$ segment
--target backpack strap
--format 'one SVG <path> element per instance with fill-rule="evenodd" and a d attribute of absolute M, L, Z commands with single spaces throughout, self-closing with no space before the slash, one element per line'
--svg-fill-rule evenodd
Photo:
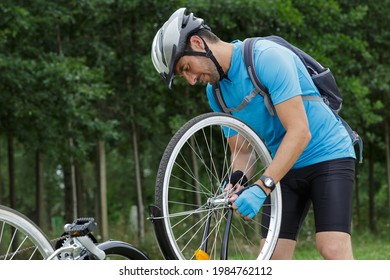
<path fill-rule="evenodd" d="M 292 49 L 289 47 L 287 41 L 281 40 L 275 36 L 271 36 L 268 38 L 264 38 L 260 37 L 254 38 L 248 38 L 244 40 L 243 47 L 243 55 L 245 63 L 247 67 L 248 72 L 252 82 L 255 87 L 255 90 L 264 97 L 264 101 L 267 108 L 272 117 L 275 115 L 275 109 L 271 99 L 268 91 L 260 81 L 257 76 L 254 64 L 254 46 L 255 42 L 259 39 L 268 39 L 272 41 L 277 40 L 276 43 L 286 47 L 293 51 L 301 60 L 303 62 L 309 59 L 304 60 L 303 56 L 309 57 L 312 64 L 317 63 L 316 68 L 317 70 L 318 67 L 323 68 L 320 64 L 306 54 L 295 47 Z M 362 163 L 363 159 L 363 142 L 361 138 L 349 125 L 346 121 L 339 116 L 338 111 L 341 109 L 335 110 L 329 106 L 329 102 L 322 97 L 318 96 L 302 96 L 302 100 L 325 102 L 333 112 L 341 121 L 343 125 L 346 129 L 351 139 L 354 146 L 357 144 L 359 148 L 359 163 Z M 311 68 L 313 74 L 322 75 L 330 69 L 322 69 L 322 73 L 318 74 L 315 69 Z M 303 63 L 309 69 L 309 64 Z M 312 75 L 310 72 L 308 73 Z"/>
<path fill-rule="evenodd" d="M 245 65 L 246 63 L 248 73 L 253 85 L 254 85 L 254 89 L 246 96 L 244 98 L 240 105 L 234 108 L 228 108 L 224 100 L 219 86 L 219 82 L 213 84 L 212 89 L 215 100 L 219 108 L 223 112 L 228 113 L 237 112 L 243 109 L 254 98 L 259 94 L 264 98 L 265 105 L 271 116 L 275 116 L 275 109 L 267 89 L 264 86 L 260 81 L 257 76 L 254 64 L 254 43 L 260 38 L 249 38 L 244 40 L 242 49 Z"/>
<path fill-rule="evenodd" d="M 359 148 L 359 162 L 360 164 L 363 163 L 363 141 L 361 137 L 353 130 L 352 129 L 347 122 L 343 119 L 335 112 L 334 112 L 336 116 L 340 119 L 343 125 L 346 129 L 351 138 L 354 147 L 357 144 Z"/>
<path fill-rule="evenodd" d="M 221 90 L 220 92 L 219 82 L 216 82 L 216 83 L 212 85 L 212 90 L 214 98 L 221 112 L 227 113 L 231 113 L 230 109 L 227 107 L 222 95 Z"/>
<path fill-rule="evenodd" d="M 259 38 L 248 38 L 244 40 L 242 49 L 244 61 L 246 65 L 249 76 L 255 88 L 256 93 L 261 95 L 264 99 L 265 105 L 271 116 L 275 116 L 275 109 L 268 91 L 265 87 L 260 81 L 256 73 L 256 69 L 254 63 L 254 45 Z"/>
<path fill-rule="evenodd" d="M 214 97 L 215 100 L 220 110 L 225 113 L 239 112 L 240 111 L 249 103 L 250 103 L 252 99 L 258 95 L 258 91 L 255 89 L 250 93 L 246 96 L 244 98 L 240 105 L 234 108 L 228 108 L 224 100 L 219 86 L 219 82 L 216 82 L 216 83 L 212 85 L 212 89 Z"/>
<path fill-rule="evenodd" d="M 213 94 L 216 102 L 221 111 L 227 113 L 238 112 L 243 108 L 255 97 L 259 94 L 264 98 L 265 105 L 271 116 L 275 116 L 276 112 L 269 93 L 267 89 L 260 81 L 256 73 L 256 69 L 254 65 L 254 45 L 258 39 L 268 39 L 272 41 L 276 40 L 281 41 L 275 36 L 271 36 L 268 38 L 257 37 L 244 39 L 242 50 L 244 61 L 246 65 L 249 76 L 255 89 L 249 94 L 247 95 L 239 106 L 235 108 L 228 108 L 225 103 L 219 86 L 219 82 L 213 85 Z M 339 116 L 338 111 L 333 109 L 329 106 L 329 107 L 333 112 L 341 121 L 351 138 L 353 145 L 359 145 L 359 163 L 362 163 L 363 159 L 363 142 L 360 136 L 353 130 L 351 128 L 346 121 Z M 324 98 L 319 96 L 302 96 L 303 100 L 324 102 L 328 104 Z M 302 54 L 296 50 L 292 50 L 303 62 Z M 285 43 L 275 42 L 290 49 Z M 317 72 L 313 70 L 312 74 Z M 304 64 L 307 68 L 308 65 Z"/>
<path fill-rule="evenodd" d="M 254 45 L 258 39 L 265 39 L 273 41 L 272 38 L 276 36 L 270 36 L 270 38 L 264 38 L 260 37 L 254 38 L 248 38 L 244 40 L 243 53 L 244 60 L 247 67 L 248 73 L 254 86 L 257 93 L 262 95 L 264 99 L 265 106 L 266 106 L 271 116 L 275 116 L 275 109 L 273 104 L 269 93 L 267 88 L 261 83 L 255 71 L 254 60 Z M 302 96 L 302 100 L 317 101 L 324 101 L 322 97 L 318 96 Z M 296 53 L 299 57 L 302 61 L 302 59 L 299 53 Z M 280 45 L 288 47 L 282 44 Z"/>

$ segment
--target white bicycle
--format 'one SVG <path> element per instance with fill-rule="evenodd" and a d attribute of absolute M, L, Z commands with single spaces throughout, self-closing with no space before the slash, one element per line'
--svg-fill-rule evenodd
<path fill-rule="evenodd" d="M 123 241 L 111 240 L 102 243 L 98 243 L 92 233 L 97 225 L 93 218 L 83 218 L 77 219 L 73 222 L 64 226 L 64 232 L 62 236 L 53 240 L 49 240 L 45 234 L 36 224 L 23 214 L 15 210 L 5 206 L 0 205 L 0 260 L 96 260 L 122 259 L 139 260 L 145 260 L 149 259 L 146 254 L 132 245 Z"/>
<path fill-rule="evenodd" d="M 238 119 L 230 115 L 218 113 L 208 113 L 194 118 L 186 123 L 174 136 L 169 143 L 163 155 L 157 175 L 155 197 L 155 205 L 150 208 L 151 216 L 157 240 L 163 255 L 167 259 L 270 259 L 273 253 L 278 238 L 281 219 L 281 196 L 279 183 L 271 194 L 269 202 L 263 205 L 261 211 L 254 219 L 247 221 L 233 214 L 226 195 L 221 189 L 221 183 L 226 176 L 231 173 L 236 156 L 243 147 L 238 147 L 236 151 L 230 151 L 225 134 L 234 131 L 238 133 L 243 141 L 246 150 L 251 150 L 252 161 L 248 165 L 248 169 L 255 170 L 248 180 L 249 184 L 257 180 L 272 160 L 268 150 L 257 134 L 247 125 Z"/>

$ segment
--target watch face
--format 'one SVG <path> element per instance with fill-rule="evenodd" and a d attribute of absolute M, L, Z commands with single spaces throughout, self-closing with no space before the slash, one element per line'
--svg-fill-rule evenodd
<path fill-rule="evenodd" d="M 274 186 L 273 185 L 273 180 L 270 178 L 266 178 L 264 181 L 265 185 L 268 187 Z"/>

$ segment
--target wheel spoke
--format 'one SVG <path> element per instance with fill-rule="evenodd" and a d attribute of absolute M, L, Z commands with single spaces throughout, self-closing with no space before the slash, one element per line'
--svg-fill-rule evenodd
<path fill-rule="evenodd" d="M 225 213 L 228 208 L 227 201 L 220 204 L 213 202 L 224 201 L 229 194 L 221 191 L 221 183 L 226 176 L 234 171 L 235 166 L 239 165 L 241 170 L 248 176 L 248 185 L 257 180 L 271 162 L 271 158 L 260 138 L 247 126 L 233 117 L 221 114 L 211 113 L 192 119 L 179 130 L 168 145 L 161 162 L 157 176 L 156 195 L 156 203 L 162 214 L 156 219 L 161 219 L 167 240 L 172 249 L 169 254 L 175 258 L 184 259 L 191 259 L 195 258 L 194 252 L 207 243 L 207 252 L 211 259 L 219 259 L 226 222 Z M 230 230 L 228 258 L 236 259 L 268 259 L 272 254 L 277 239 L 281 216 L 281 209 L 280 186 L 276 187 L 271 196 L 271 203 L 263 205 L 261 213 L 255 219 L 248 221 L 237 216 L 233 218 Z M 235 143 L 234 148 L 230 148 L 226 135 L 233 135 Z M 261 231 L 268 233 L 263 247 L 260 249 Z M 243 154 L 248 160 L 243 162 Z M 265 220 L 270 220 L 269 224 L 264 224 Z M 261 217 L 265 218 L 263 222 Z"/>
<path fill-rule="evenodd" d="M 30 220 L 22 214 L 10 208 L 4 206 L 0 206 L 0 222 L 1 226 L 0 231 L 0 260 L 29 260 L 36 259 L 41 260 L 49 257 L 53 250 L 52 246 L 47 238 L 41 230 Z"/>

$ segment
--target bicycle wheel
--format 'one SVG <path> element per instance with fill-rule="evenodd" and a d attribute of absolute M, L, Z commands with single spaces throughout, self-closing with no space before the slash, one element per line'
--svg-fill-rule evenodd
<path fill-rule="evenodd" d="M 110 240 L 105 242 L 98 245 L 98 248 L 104 251 L 106 255 L 105 261 L 106 260 L 149 260 L 149 257 L 143 252 L 137 248 L 130 244 L 125 242 L 113 240 Z M 93 259 L 93 257 L 88 257 L 90 258 L 85 258 L 88 259 Z"/>
<path fill-rule="evenodd" d="M 53 248 L 45 234 L 41 231 L 37 225 L 24 215 L 13 209 L 0 205 L 0 260 L 40 260 L 45 259 L 53 253 Z"/>
<path fill-rule="evenodd" d="M 225 195 L 221 190 L 221 182 L 226 175 L 232 172 L 232 165 L 235 159 L 228 146 L 224 132 L 236 131 L 245 141 L 245 146 L 252 151 L 251 156 L 253 160 L 248 169 L 255 170 L 249 178 L 249 184 L 257 180 L 271 161 L 271 156 L 262 141 L 254 131 L 240 120 L 230 115 L 218 113 L 209 113 L 197 117 L 186 123 L 173 137 L 167 147 L 161 160 L 156 181 L 156 206 L 160 213 L 157 217 L 153 217 L 154 222 L 158 222 L 160 226 L 155 226 L 156 236 L 165 259 L 199 259 L 199 249 L 206 252 L 206 259 L 270 259 L 277 241 L 281 218 L 281 199 L 279 183 L 271 194 L 269 204 L 263 205 L 261 212 L 253 219 L 248 222 L 237 215 L 233 215 L 227 245 L 223 238 L 229 206 Z M 261 231 L 267 231 L 266 236 L 262 243 Z M 228 252 L 224 257 L 220 252 L 228 248 Z M 262 223 L 262 217 L 267 218 L 268 224 Z"/>

